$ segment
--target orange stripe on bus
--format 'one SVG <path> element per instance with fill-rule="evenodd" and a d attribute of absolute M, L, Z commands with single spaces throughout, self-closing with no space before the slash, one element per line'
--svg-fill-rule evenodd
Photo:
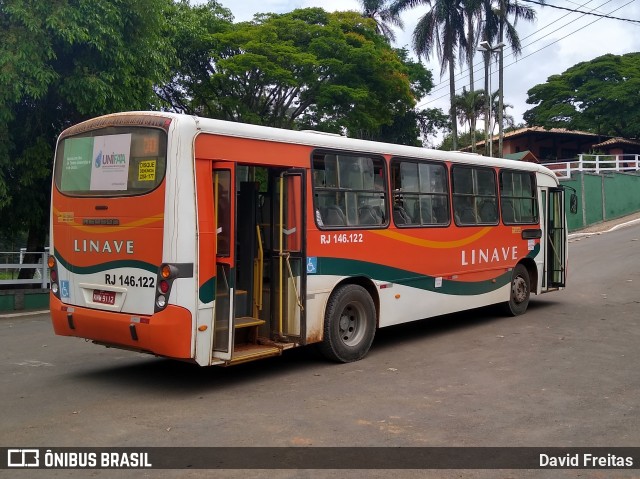
<path fill-rule="evenodd" d="M 164 219 L 164 213 L 160 213 L 153 216 L 139 219 L 128 223 L 117 226 L 101 226 L 97 229 L 95 225 L 89 226 L 80 225 L 74 221 L 64 223 L 65 225 L 84 232 L 99 233 L 106 233 L 121 232 L 125 230 L 147 225 Z M 59 216 L 61 214 L 55 207 L 53 211 L 55 216 Z"/>
<path fill-rule="evenodd" d="M 474 234 L 465 238 L 459 240 L 449 241 L 437 241 L 421 239 L 392 230 L 371 230 L 370 233 L 380 235 L 398 241 L 426 248 L 441 249 L 449 249 L 464 246 L 473 243 L 488 234 L 492 229 L 488 227 L 486 227 Z"/>

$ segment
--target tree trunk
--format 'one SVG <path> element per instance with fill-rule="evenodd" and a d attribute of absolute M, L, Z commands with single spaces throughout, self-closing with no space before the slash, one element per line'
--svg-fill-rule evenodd
<path fill-rule="evenodd" d="M 471 143 L 471 149 L 474 154 L 476 151 L 476 118 L 474 93 L 475 93 L 473 60 L 475 51 L 474 49 L 475 41 L 475 35 L 473 21 L 473 15 L 468 15 L 468 55 L 470 90 L 470 96 L 473 101 L 473 106 L 472 113 L 470 117 Z"/>
<path fill-rule="evenodd" d="M 504 94 L 503 85 L 503 47 L 500 47 L 498 52 L 499 58 L 499 89 L 498 122 L 499 131 L 498 134 L 498 152 L 497 156 L 502 159 L 503 155 L 503 117 L 504 103 L 503 98 Z M 506 14 L 504 0 L 500 0 L 500 9 L 501 13 L 500 17 L 499 38 L 499 44 L 503 44 L 504 32 L 504 25 Z"/>
<path fill-rule="evenodd" d="M 483 52 L 485 76 L 484 80 L 485 84 L 485 109 L 484 113 L 485 129 L 485 155 L 489 157 L 489 143 L 492 139 L 491 138 L 490 126 L 491 120 L 491 95 L 489 83 L 490 67 L 490 52 Z"/>
<path fill-rule="evenodd" d="M 457 143 L 457 118 L 455 106 L 455 68 L 454 61 L 450 59 L 449 64 L 450 88 L 450 116 L 452 136 L 452 148 L 454 151 L 458 149 Z"/>

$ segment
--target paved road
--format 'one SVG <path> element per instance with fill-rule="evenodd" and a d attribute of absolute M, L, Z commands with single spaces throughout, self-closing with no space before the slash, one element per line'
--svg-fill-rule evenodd
<path fill-rule="evenodd" d="M 640 446 L 640 375 L 637 368 L 640 363 L 640 226 L 633 226 L 571 243 L 569 285 L 565 291 L 533 298 L 526 316 L 505 318 L 491 308 L 380 330 L 366 360 L 341 366 L 325 362 L 311 349 L 291 350 L 282 357 L 225 369 L 207 369 L 124 351 L 103 348 L 77 339 L 54 336 L 47 315 L 0 320 L 0 446 L 307 446 Z M 387 477 L 609 477 L 609 471 L 401 471 L 279 471 L 153 472 L 86 471 L 73 477 Z M 70 477 L 70 471 L 29 471 L 28 477 Z"/>

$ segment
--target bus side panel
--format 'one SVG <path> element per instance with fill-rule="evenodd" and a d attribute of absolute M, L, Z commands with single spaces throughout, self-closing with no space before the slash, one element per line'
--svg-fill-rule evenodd
<path fill-rule="evenodd" d="M 240 163 L 280 165 L 292 168 L 308 168 L 311 148 L 307 146 L 231 137 L 209 134 L 202 134 L 197 137 L 195 147 L 196 157 L 214 160 L 226 160 Z"/>
<path fill-rule="evenodd" d="M 308 231 L 308 257 L 317 258 L 318 268 L 317 274 L 358 275 L 396 283 L 423 277 L 431 278 L 434 288 L 438 287 L 435 283 L 435 279 L 448 280 L 459 284 L 461 289 L 455 294 L 464 294 L 464 284 L 495 280 L 503 276 L 525 257 L 534 258 L 539 254 L 540 240 L 522 240 L 521 231 L 528 227 L 537 229 L 537 225 L 528 226 L 516 227 L 493 227 L 396 229 L 356 230 Z M 475 288 L 471 288 L 468 294 L 474 294 Z"/>
<path fill-rule="evenodd" d="M 199 309 L 208 304 L 211 308 L 214 297 L 215 259 L 215 243 L 216 235 L 214 230 L 215 224 L 214 217 L 213 190 L 211 162 L 206 160 L 196 160 L 196 189 L 197 199 L 198 247 L 199 262 L 198 267 L 198 273 Z"/>
<path fill-rule="evenodd" d="M 453 313 L 503 302 L 509 297 L 510 285 L 505 285 L 486 293 L 471 295 L 464 295 L 454 296 L 403 285 L 392 285 L 394 286 L 380 291 L 380 301 L 381 305 L 380 318 L 380 327 L 399 324 L 415 320 Z"/>
<path fill-rule="evenodd" d="M 309 293 L 312 297 L 309 306 L 308 324 L 312 325 L 314 321 L 321 323 L 328 298 L 335 284 L 345 278 L 356 276 L 368 278 L 376 285 L 380 299 L 380 311 L 379 326 L 385 326 L 440 315 L 507 301 L 509 297 L 512 271 L 516 264 L 526 258 L 535 259 L 539 255 L 540 240 L 522 240 L 521 229 L 539 227 L 536 225 L 524 225 L 513 228 L 509 226 L 400 229 L 309 231 L 308 256 L 316 266 L 316 272 L 309 275 Z"/>

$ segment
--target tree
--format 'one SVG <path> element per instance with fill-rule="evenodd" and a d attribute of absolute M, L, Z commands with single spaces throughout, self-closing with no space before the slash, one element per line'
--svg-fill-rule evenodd
<path fill-rule="evenodd" d="M 415 66 L 390 47 L 386 39 L 375 32 L 375 23 L 354 12 L 329 13 L 319 8 L 308 8 L 282 14 L 257 14 L 253 21 L 234 24 L 220 23 L 220 12 L 210 15 L 206 33 L 197 42 L 199 54 L 184 70 L 182 64 L 175 73 L 173 82 L 160 88 L 161 94 L 177 111 L 230 120 L 287 128 L 312 128 L 334 132 L 347 132 L 353 137 L 379 139 L 383 126 L 401 125 L 398 119 L 408 114 L 415 105 L 417 95 L 432 88 L 431 77 L 416 75 Z M 405 132 L 396 138 L 407 136 Z"/>
<path fill-rule="evenodd" d="M 457 115 L 461 122 L 469 124 L 469 130 L 472 148 L 475 149 L 475 120 L 482 112 L 484 108 L 485 98 L 484 91 L 482 90 L 468 91 L 465 86 L 461 94 L 457 95 L 455 100 Z"/>
<path fill-rule="evenodd" d="M 0 46 L 0 222 L 5 230 L 28 231 L 27 247 L 29 251 L 42 251 L 49 226 L 48 220 L 52 161 L 56 137 L 65 127 L 90 117 L 113 111 L 147 108 L 156 101 L 152 85 L 163 80 L 174 54 L 165 41 L 167 32 L 165 16 L 172 7 L 170 0 L 122 0 L 116 3 L 108 0 L 74 1 L 3 0 L 0 4 L 0 30 L 4 33 Z"/>
<path fill-rule="evenodd" d="M 640 138 L 640 98 L 637 93 L 640 89 L 640 53 L 636 52 L 623 55 L 606 54 L 589 61 L 576 64 L 561 74 L 549 77 L 546 83 L 535 86 L 528 91 L 527 103 L 535 106 L 524 113 L 523 117 L 528 125 L 543 126 L 547 128 L 559 127 L 592 132 L 597 134 L 619 136 L 629 138 Z"/>
<path fill-rule="evenodd" d="M 431 6 L 430 10 L 420 18 L 415 28 L 412 41 L 414 50 L 419 57 L 429 58 L 434 50 L 440 60 L 441 72 L 442 77 L 448 65 L 449 71 L 450 106 L 449 110 L 454 150 L 456 149 L 457 133 L 457 123 L 455 103 L 455 65 L 459 49 L 465 52 L 468 46 L 465 31 L 465 20 L 463 0 L 403 0 L 396 0 L 392 8 L 392 12 L 399 12 L 423 4 Z"/>
<path fill-rule="evenodd" d="M 467 38 L 466 47 L 466 59 L 469 69 L 469 94 L 472 98 L 476 98 L 475 91 L 474 67 L 473 63 L 478 42 L 482 19 L 482 0 L 464 0 L 464 13 L 466 21 Z M 472 111 L 473 114 L 468 118 L 470 124 L 471 142 L 471 149 L 475 154 L 476 148 L 476 122 L 483 108 L 478 109 L 474 107 Z M 472 103 L 475 103 L 475 99 Z"/>
<path fill-rule="evenodd" d="M 215 64 L 211 57 L 211 51 L 219 48 L 218 43 L 214 38 L 215 34 L 228 31 L 233 28 L 233 16 L 229 10 L 219 5 L 215 0 L 199 5 L 190 5 L 189 0 L 182 0 L 175 4 L 168 21 L 172 28 L 170 39 L 172 45 L 176 53 L 175 61 L 172 65 L 171 80 L 155 86 L 158 95 L 170 109 L 177 112 L 195 113 L 198 105 L 205 107 L 210 95 L 210 76 L 215 73 Z"/>
<path fill-rule="evenodd" d="M 518 3 L 518 0 L 499 0 L 498 21 L 499 26 L 498 43 L 504 43 L 506 34 L 506 39 L 511 47 L 514 56 L 520 55 L 521 50 L 521 46 L 518 33 L 515 27 L 519 19 L 530 21 L 536 20 L 535 9 Z M 504 70 L 504 51 L 501 47 L 499 51 L 499 67 L 499 100 L 498 115 L 499 135 L 498 156 L 502 158 L 503 152 L 503 114 L 505 107 L 503 106 L 504 88 L 503 72 Z M 513 23 L 509 22 L 509 17 L 513 17 Z M 539 1 L 544 4 L 544 0 Z"/>
<path fill-rule="evenodd" d="M 448 117 L 438 108 L 417 109 L 408 107 L 405 112 L 398 111 L 389 125 L 382 125 L 378 133 L 371 138 L 380 141 L 417 146 L 423 146 L 423 142 L 420 138 L 426 138 L 435 135 L 437 131 L 449 128 Z M 413 96 L 418 99 L 427 95 L 433 87 L 433 79 L 431 71 L 427 70 L 420 62 L 416 62 L 411 59 L 407 50 L 403 48 L 395 51 L 406 69 Z"/>
<path fill-rule="evenodd" d="M 506 41 L 513 54 L 516 58 L 521 52 L 521 44 L 516 28 L 517 23 L 520 19 L 532 21 L 536 18 L 535 10 L 518 2 L 518 0 L 482 0 L 482 30 L 481 35 L 483 40 L 494 46 L 500 45 L 505 46 Z M 498 85 L 499 99 L 498 115 L 499 135 L 498 156 L 502 156 L 503 118 L 499 115 L 506 108 L 502 107 L 504 87 L 504 48 L 499 48 L 497 52 L 499 77 Z M 493 52 L 485 51 L 483 55 L 485 76 L 485 91 L 489 90 L 490 63 Z M 487 95 L 485 106 L 485 123 L 489 117 L 490 103 Z M 485 136 L 485 145 L 489 144 L 489 137 Z M 489 134 L 488 128 L 485 128 L 485 135 Z M 510 17 L 513 17 L 513 23 L 511 23 Z M 542 0 L 538 3 L 546 3 Z"/>
<path fill-rule="evenodd" d="M 399 14 L 399 13 L 392 11 L 389 4 L 389 0 L 359 0 L 362 7 L 362 16 L 374 20 L 376 27 L 376 32 L 384 37 L 390 42 L 395 42 L 396 38 L 392 28 L 390 25 L 398 27 L 402 29 L 404 26 Z"/>

